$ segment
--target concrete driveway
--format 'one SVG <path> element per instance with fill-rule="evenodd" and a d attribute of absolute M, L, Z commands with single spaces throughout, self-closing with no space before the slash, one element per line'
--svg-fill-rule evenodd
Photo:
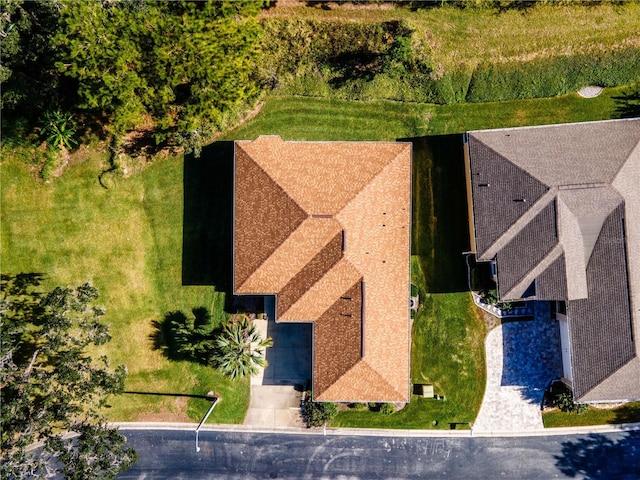
<path fill-rule="evenodd" d="M 244 425 L 273 428 L 281 426 L 304 426 L 300 412 L 300 405 L 304 388 L 311 378 L 312 324 L 275 323 L 271 320 L 255 320 L 255 323 L 263 338 L 270 336 L 275 344 L 266 350 L 267 367 L 251 379 L 251 398 Z"/>
<path fill-rule="evenodd" d="M 524 321 L 514 321 L 501 324 L 489 333 L 485 342 L 486 356 L 487 382 L 483 402 L 478 416 L 472 430 L 479 432 L 509 432 L 542 429 L 541 402 L 545 390 L 550 381 L 562 375 L 562 365 L 559 328 L 556 320 L 538 317 L 534 320 Z"/>

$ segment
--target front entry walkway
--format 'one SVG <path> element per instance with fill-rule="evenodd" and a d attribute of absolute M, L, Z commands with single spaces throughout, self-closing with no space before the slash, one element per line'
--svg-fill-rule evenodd
<path fill-rule="evenodd" d="M 273 340 L 273 347 L 266 349 L 267 368 L 261 370 L 259 374 L 251 378 L 251 398 L 244 425 L 273 428 L 291 426 L 304 426 L 300 411 L 300 407 L 303 391 L 311 376 L 311 364 L 312 324 L 288 324 L 258 319 L 254 321 L 263 338 L 270 336 Z"/>
<path fill-rule="evenodd" d="M 486 353 L 487 383 L 483 402 L 478 416 L 473 426 L 473 430 L 479 432 L 509 432 L 542 429 L 541 403 L 544 391 L 550 381 L 562 375 L 562 364 L 558 321 L 536 315 L 536 320 L 506 322 L 492 330 L 488 335 L 485 342 Z"/>

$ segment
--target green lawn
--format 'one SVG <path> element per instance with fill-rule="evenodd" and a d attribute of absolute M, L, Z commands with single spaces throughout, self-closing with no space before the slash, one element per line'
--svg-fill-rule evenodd
<path fill-rule="evenodd" d="M 607 88 L 598 98 L 586 99 L 574 94 L 551 98 L 519 100 L 490 103 L 473 103 L 446 105 L 418 104 L 382 101 L 358 102 L 344 100 L 301 97 L 273 97 L 267 100 L 260 113 L 253 119 L 223 137 L 228 140 L 243 139 L 253 139 L 262 134 L 277 134 L 288 140 L 391 140 L 429 135 L 444 135 L 464 132 L 470 130 L 611 119 L 618 115 L 617 109 L 624 109 L 626 101 L 632 102 L 633 95 L 631 87 Z"/>
<path fill-rule="evenodd" d="M 597 408 L 590 406 L 586 412 L 581 414 L 570 413 L 566 413 L 556 410 L 543 413 L 543 418 L 544 426 L 548 428 L 553 427 L 567 427 L 597 425 L 611 424 L 630 423 L 640 422 L 640 402 L 634 402 L 612 409 Z"/>
<path fill-rule="evenodd" d="M 154 345 L 158 323 L 169 312 L 207 306 L 218 320 L 223 319 L 230 267 L 231 143 L 223 140 L 204 149 L 201 159 L 178 157 L 159 159 L 126 178 L 112 173 L 104 181 L 110 187 L 104 190 L 96 179 L 107 163 L 106 154 L 94 146 L 84 153 L 85 159 L 69 166 L 63 176 L 47 184 L 35 179 L 35 173 L 7 147 L 3 148 L 0 183 L 1 207 L 0 255 L 3 273 L 42 271 L 49 276 L 48 286 L 78 284 L 90 279 L 100 290 L 114 338 L 104 349 L 114 363 L 124 363 L 128 369 L 127 391 L 201 395 L 213 389 L 224 399 L 211 416 L 211 422 L 241 422 L 248 404 L 249 382 L 231 383 L 209 367 L 168 360 Z M 440 136 L 471 129 L 610 118 L 616 114 L 613 98 L 626 90 L 614 89 L 595 99 L 585 100 L 573 95 L 552 99 L 518 101 L 495 104 L 442 106 L 377 102 L 368 103 L 302 98 L 270 98 L 256 118 L 226 135 L 225 140 L 254 138 L 261 134 L 278 134 L 287 139 L 326 140 L 377 140 L 414 139 L 414 204 L 413 279 L 419 285 L 422 305 L 414 324 L 413 380 L 434 383 L 437 393 L 447 396 L 447 402 L 419 401 L 411 404 L 408 411 L 390 416 L 400 427 L 439 421 L 439 427 L 448 428 L 448 422 L 472 422 L 483 389 L 482 330 L 474 316 L 464 282 L 461 252 L 467 248 L 464 188 L 458 156 L 447 152 L 460 147 L 457 137 Z M 199 419 L 209 404 L 200 398 L 129 394 L 110 399 L 109 417 L 113 420 L 162 419 L 166 420 Z M 434 138 L 413 138 L 429 134 Z"/>
<path fill-rule="evenodd" d="M 85 162 L 73 166 L 61 177 L 48 184 L 36 181 L 24 165 L 12 161 L 9 155 L 3 155 L 1 184 L 2 196 L 2 272 L 38 271 L 49 275 L 48 286 L 76 284 L 89 280 L 103 293 L 100 300 L 107 308 L 106 323 L 110 324 L 113 340 L 104 347 L 113 364 L 125 364 L 129 372 L 126 387 L 128 391 L 152 393 L 203 395 L 210 389 L 220 393 L 223 399 L 211 417 L 212 422 L 241 422 L 248 404 L 249 382 L 231 382 L 211 368 L 183 362 L 173 362 L 166 359 L 160 350 L 154 349 L 155 324 L 168 312 L 178 310 L 189 313 L 193 307 L 206 306 L 220 319 L 225 297 L 212 286 L 183 286 L 183 253 L 184 164 L 182 158 L 158 160 L 148 168 L 130 178 L 108 177 L 109 190 L 102 188 L 96 179 L 106 162 L 106 156 L 94 151 Z M 199 420 L 207 409 L 208 401 L 189 397 L 127 394 L 110 399 L 109 418 L 115 420 L 165 419 Z M 189 228 L 194 232 L 199 229 L 192 223 L 209 224 L 210 218 L 191 215 Z"/>

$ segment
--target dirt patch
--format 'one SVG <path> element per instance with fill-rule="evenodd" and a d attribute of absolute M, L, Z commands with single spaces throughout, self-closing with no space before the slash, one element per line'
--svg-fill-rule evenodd
<path fill-rule="evenodd" d="M 144 422 L 193 422 L 186 414 L 188 398 L 184 397 L 176 397 L 170 408 L 173 411 L 167 412 L 148 412 L 138 415 L 135 421 Z"/>
<path fill-rule="evenodd" d="M 487 333 L 496 327 L 501 324 L 501 320 L 493 315 L 478 307 L 474 304 L 473 308 L 478 318 L 482 320 L 486 327 Z"/>
<path fill-rule="evenodd" d="M 138 415 L 135 420 L 137 422 L 164 422 L 187 423 L 194 423 L 186 414 L 171 413 L 165 412 L 163 413 L 146 413 Z"/>
<path fill-rule="evenodd" d="M 388 10 L 393 9 L 397 6 L 392 2 L 373 3 L 367 2 L 359 2 L 355 1 L 343 3 L 318 0 L 276 0 L 275 4 L 272 8 L 295 7 L 301 7 L 316 8 L 328 10 L 353 10 L 357 9 L 382 10 Z"/>

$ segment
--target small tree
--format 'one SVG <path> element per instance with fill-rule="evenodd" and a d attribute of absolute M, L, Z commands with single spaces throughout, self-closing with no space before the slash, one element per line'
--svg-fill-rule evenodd
<path fill-rule="evenodd" d="M 395 408 L 393 404 L 391 403 L 382 403 L 379 408 L 379 412 L 384 415 L 390 415 L 394 413 L 395 412 Z"/>
<path fill-rule="evenodd" d="M 234 319 L 225 326 L 215 342 L 214 362 L 223 373 L 233 379 L 254 375 L 258 373 L 258 367 L 266 367 L 265 349 L 272 346 L 273 342 L 271 338 L 262 339 L 254 324 L 245 314 Z"/>

